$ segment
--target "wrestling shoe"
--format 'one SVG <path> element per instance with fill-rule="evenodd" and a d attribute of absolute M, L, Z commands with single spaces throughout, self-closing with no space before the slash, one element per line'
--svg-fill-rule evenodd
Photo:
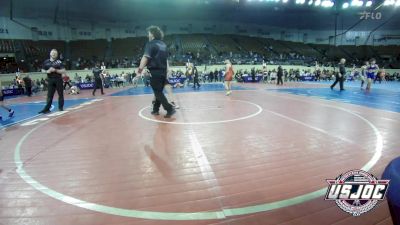
<path fill-rule="evenodd" d="M 159 114 L 159 112 L 157 111 L 152 111 L 151 114 L 155 116 L 158 116 Z"/>
<path fill-rule="evenodd" d="M 173 114 L 174 115 L 176 112 L 177 111 L 173 108 L 171 111 L 167 112 L 167 114 L 163 117 L 166 118 L 171 118 Z"/>
<path fill-rule="evenodd" d="M 9 118 L 13 117 L 15 112 L 14 110 L 10 109 L 9 112 Z"/>
<path fill-rule="evenodd" d="M 171 102 L 170 104 L 176 109 L 179 109 L 180 108 L 179 105 L 175 104 L 175 102 Z"/>

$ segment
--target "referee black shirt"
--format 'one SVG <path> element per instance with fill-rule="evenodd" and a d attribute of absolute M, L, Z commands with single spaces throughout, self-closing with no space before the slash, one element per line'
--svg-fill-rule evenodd
<path fill-rule="evenodd" d="M 163 41 L 154 39 L 146 44 L 144 52 L 144 56 L 149 59 L 148 60 L 147 68 L 151 71 L 158 70 L 166 70 L 167 68 L 167 60 L 168 56 L 167 47 L 165 43 Z"/>
<path fill-rule="evenodd" d="M 100 75 L 102 71 L 100 70 L 102 69 L 100 69 L 96 67 L 95 67 L 92 72 L 93 72 L 94 78 L 97 80 L 101 80 L 101 75 Z"/>
<path fill-rule="evenodd" d="M 342 76 L 344 76 L 346 73 L 346 69 L 344 64 L 340 63 L 339 64 L 339 71 Z"/>
<path fill-rule="evenodd" d="M 60 69 L 64 69 L 65 68 L 64 65 L 61 60 L 56 60 L 52 61 L 49 59 L 48 59 L 44 61 L 42 68 L 47 71 L 49 69 L 52 67 L 58 70 Z M 53 73 L 47 74 L 48 78 L 60 78 L 62 77 L 61 74 L 55 72 L 51 72 Z"/>

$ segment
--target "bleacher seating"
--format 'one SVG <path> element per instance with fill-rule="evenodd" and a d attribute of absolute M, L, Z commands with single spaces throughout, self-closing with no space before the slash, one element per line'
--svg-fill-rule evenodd
<path fill-rule="evenodd" d="M 309 46 L 318 52 L 322 57 L 326 57 L 326 53 L 329 47 L 328 45 L 314 44 L 308 44 L 308 46 Z"/>
<path fill-rule="evenodd" d="M 275 52 L 286 54 L 293 53 L 294 51 L 283 44 L 279 41 L 272 39 L 268 39 L 270 38 L 266 39 L 265 38 L 264 43 L 265 43 L 269 46 L 267 47 L 272 47 Z"/>
<path fill-rule="evenodd" d="M 99 39 L 95 40 L 83 40 L 71 41 L 70 44 L 71 54 L 71 58 L 75 59 L 81 57 L 89 59 L 94 58 L 92 57 L 104 58 L 106 51 L 107 45 L 107 41 L 104 39 Z"/>
<path fill-rule="evenodd" d="M 214 46 L 217 51 L 217 52 L 222 53 L 220 52 L 229 53 L 229 52 L 236 53 L 240 53 L 241 51 L 240 47 L 239 47 L 231 37 L 231 35 L 208 35 L 208 39 L 210 43 Z"/>
<path fill-rule="evenodd" d="M 327 54 L 328 58 L 331 59 L 335 60 L 336 61 L 341 58 L 347 58 L 348 60 L 349 56 L 348 54 L 347 54 L 339 48 L 334 46 L 332 46 L 328 49 Z"/>
<path fill-rule="evenodd" d="M 176 37 L 173 35 L 168 35 L 164 37 L 164 41 L 166 44 L 170 53 L 173 54 L 175 54 L 177 51 L 176 41 Z"/>
<path fill-rule="evenodd" d="M 387 55 L 398 56 L 400 52 L 400 46 L 390 45 L 388 46 L 374 46 L 373 49 L 381 56 Z"/>
<path fill-rule="evenodd" d="M 194 34 L 192 35 L 182 35 L 181 38 L 181 44 L 183 52 L 204 52 L 206 49 L 206 41 L 204 37 L 204 35 L 200 35 Z"/>
<path fill-rule="evenodd" d="M 3 53 L 11 53 L 15 52 L 14 40 L 13 42 L 13 40 L 9 40 L 3 39 L 5 40 L 0 40 L 0 52 Z"/>
<path fill-rule="evenodd" d="M 142 53 L 145 43 L 147 39 L 143 37 L 139 37 L 137 38 L 133 38 L 117 39 L 113 39 L 112 44 L 112 57 L 115 58 L 119 58 L 130 57 L 135 56 L 141 53 Z"/>
<path fill-rule="evenodd" d="M 313 48 L 308 45 L 307 45 L 303 43 L 298 42 L 284 41 L 286 42 L 282 42 L 291 49 L 292 49 L 296 52 L 305 56 L 321 57 L 322 55 L 322 54 Z"/>
<path fill-rule="evenodd" d="M 188 61 L 186 53 L 191 52 L 194 57 L 198 51 L 202 62 L 212 62 L 222 63 L 221 59 L 232 53 L 232 57 L 243 63 L 250 63 L 253 61 L 251 52 L 256 54 L 257 60 L 267 59 L 271 61 L 290 60 L 290 63 L 309 63 L 315 60 L 322 62 L 328 62 L 336 61 L 340 58 L 346 58 L 349 63 L 359 63 L 364 60 L 374 57 L 386 65 L 390 64 L 392 68 L 399 66 L 400 50 L 400 46 L 354 46 L 356 45 L 337 46 L 318 44 L 308 44 L 286 41 L 275 40 L 268 38 L 252 37 L 237 35 L 220 35 L 200 34 L 182 35 L 177 34 L 173 35 L 167 35 L 164 39 L 175 64 Z M 69 42 L 61 41 L 52 41 L 12 40 L 4 39 L 0 40 L 0 53 L 16 53 L 23 52 L 28 62 L 39 60 L 39 61 L 48 56 L 50 49 L 57 48 L 62 55 L 65 51 L 68 43 L 69 44 L 69 60 L 74 61 L 80 58 L 91 60 L 95 57 L 99 60 L 110 59 L 136 59 L 143 54 L 143 48 L 147 41 L 147 37 L 131 37 L 122 39 L 114 39 L 109 44 L 106 39 L 90 40 L 78 40 Z M 214 61 L 210 61 L 210 55 Z M 218 53 L 216 58 L 214 53 Z M 111 45 L 111 49 L 107 48 Z"/>
<path fill-rule="evenodd" d="M 60 54 L 61 52 L 61 54 L 65 52 L 65 42 L 63 41 L 49 41 L 45 40 L 35 41 L 27 40 L 23 40 L 22 39 L 21 44 L 24 50 L 26 56 L 31 58 L 34 57 L 40 58 L 47 57 L 51 49 L 57 49 Z"/>
<path fill-rule="evenodd" d="M 266 52 L 265 46 L 259 40 L 259 38 L 250 37 L 244 36 L 236 36 L 232 38 L 237 41 L 241 47 L 243 47 L 245 51 L 251 51 L 255 53 L 261 54 L 265 54 Z"/>

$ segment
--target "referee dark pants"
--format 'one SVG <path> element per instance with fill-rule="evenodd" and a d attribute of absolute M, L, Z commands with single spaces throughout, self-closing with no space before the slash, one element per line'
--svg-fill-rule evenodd
<path fill-rule="evenodd" d="M 50 110 L 52 103 L 53 98 L 55 93 L 56 90 L 59 96 L 58 103 L 59 110 L 63 110 L 64 104 L 63 84 L 63 80 L 62 80 L 61 76 L 57 77 L 48 77 L 48 88 L 47 99 L 47 103 L 43 111 L 47 111 Z"/>
<path fill-rule="evenodd" d="M 171 112 L 173 110 L 173 106 L 169 103 L 163 92 L 164 86 L 166 83 L 166 71 L 164 70 L 151 70 L 151 73 L 150 84 L 153 90 L 156 99 L 153 106 L 153 112 L 158 112 L 160 107 L 161 104 L 167 112 Z"/>
<path fill-rule="evenodd" d="M 32 95 L 32 87 L 31 86 L 27 86 L 25 87 L 27 96 L 31 97 Z"/>
<path fill-rule="evenodd" d="M 336 75 L 336 77 L 335 81 L 331 86 L 331 88 L 332 90 L 339 81 L 340 86 L 340 90 L 344 90 L 344 77 L 343 75 L 339 77 L 339 75 Z"/>
<path fill-rule="evenodd" d="M 93 96 L 94 96 L 97 89 L 99 88 L 101 89 L 101 93 L 102 95 L 104 94 L 102 80 L 100 79 L 95 79 L 95 83 L 93 93 L 92 92 Z"/>
<path fill-rule="evenodd" d="M 277 76 L 277 85 L 281 84 L 282 86 L 283 84 L 282 76 Z"/>
<path fill-rule="evenodd" d="M 196 88 L 196 85 L 199 89 L 200 87 L 201 86 L 199 82 L 199 78 L 198 77 L 194 77 L 194 81 L 193 88 Z"/>

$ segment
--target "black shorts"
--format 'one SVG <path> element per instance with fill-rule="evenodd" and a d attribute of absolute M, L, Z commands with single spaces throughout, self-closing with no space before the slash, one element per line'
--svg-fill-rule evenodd
<path fill-rule="evenodd" d="M 4 101 L 4 96 L 2 94 L 0 97 L 0 101 Z"/>

